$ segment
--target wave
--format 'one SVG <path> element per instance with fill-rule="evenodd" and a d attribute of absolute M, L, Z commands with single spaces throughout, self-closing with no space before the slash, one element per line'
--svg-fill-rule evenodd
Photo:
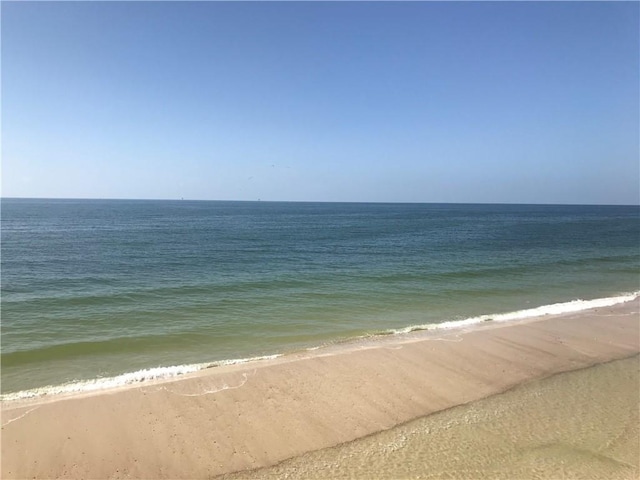
<path fill-rule="evenodd" d="M 488 321 L 499 322 L 504 322 L 544 316 L 578 312 L 598 308 L 603 308 L 631 301 L 635 299 L 640 295 L 640 291 L 625 293 L 618 296 L 587 300 L 578 299 L 567 302 L 545 305 L 539 307 L 498 314 L 489 314 L 458 320 L 454 320 L 441 323 L 435 323 L 410 326 L 398 329 L 392 329 L 379 333 L 380 335 L 399 334 L 404 334 L 421 330 L 452 329 L 471 326 Z"/>
<path fill-rule="evenodd" d="M 150 368 L 121 374 L 116 376 L 69 382 L 61 385 L 52 385 L 0 395 L 0 401 L 11 401 L 31 399 L 54 395 L 64 395 L 91 392 L 133 385 L 154 380 L 168 379 L 210 368 L 226 365 L 233 365 L 278 358 L 284 354 L 269 355 L 192 364 Z M 444 330 L 469 327 L 489 321 L 498 322 L 506 322 L 544 316 L 578 312 L 598 308 L 603 308 L 631 301 L 640 296 L 640 291 L 625 293 L 618 296 L 588 300 L 577 299 L 572 301 L 541 306 L 534 308 L 504 313 L 482 315 L 459 320 L 410 326 L 398 329 L 391 329 L 378 332 L 367 336 L 397 335 L 426 330 Z M 306 349 L 310 351 L 319 350 L 323 346 L 316 346 Z"/>
<path fill-rule="evenodd" d="M 237 359 L 231 359 L 205 363 L 150 368 L 121 374 L 116 376 L 70 382 L 59 385 L 52 385 L 0 395 L 0 401 L 10 401 L 32 399 L 46 396 L 85 393 L 127 386 L 154 380 L 168 379 L 209 368 L 246 363 L 277 358 L 281 356 L 280 354 Z"/>

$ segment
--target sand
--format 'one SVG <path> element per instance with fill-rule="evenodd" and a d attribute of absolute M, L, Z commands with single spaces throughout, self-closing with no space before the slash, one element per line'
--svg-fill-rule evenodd
<path fill-rule="evenodd" d="M 473 330 L 431 331 L 367 340 L 253 363 L 215 368 L 176 380 L 89 395 L 24 402 L 2 404 L 2 478 L 209 478 L 223 474 L 274 465 L 288 459 L 368 436 L 429 415 L 483 399 L 536 380 L 637 355 L 640 350 L 639 299 L 615 307 L 509 323 L 486 322 Z M 535 422 L 524 409 L 518 417 L 523 422 Z M 575 410 L 575 418 L 567 418 L 567 423 L 580 421 L 580 410 Z M 637 435 L 632 430 L 628 445 L 633 446 Z M 622 408 L 611 402 L 611 411 Z M 451 456 L 447 449 L 439 455 Z"/>
<path fill-rule="evenodd" d="M 506 392 L 430 415 L 388 430 L 333 447 L 301 455 L 271 467 L 223 475 L 219 480 L 264 480 L 278 478 L 293 480 L 356 479 L 366 480 L 429 479 L 517 480 L 532 479 L 618 479 L 637 480 L 640 476 L 640 393 L 640 357 L 634 356 L 521 384 Z"/>

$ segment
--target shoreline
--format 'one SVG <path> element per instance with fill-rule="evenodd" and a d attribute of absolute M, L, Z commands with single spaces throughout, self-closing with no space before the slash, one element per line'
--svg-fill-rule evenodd
<path fill-rule="evenodd" d="M 534 320 L 549 315 L 559 315 L 577 313 L 597 308 L 606 308 L 628 302 L 640 297 L 640 292 L 631 292 L 609 297 L 586 300 L 575 300 L 508 312 L 485 314 L 467 318 L 434 323 L 394 328 L 353 337 L 338 339 L 325 344 L 299 349 L 260 355 L 254 357 L 225 359 L 191 364 L 150 367 L 136 371 L 124 372 L 114 376 L 93 378 L 5 393 L 0 393 L 0 402 L 9 405 L 19 402 L 55 401 L 60 399 L 91 394 L 99 394 L 130 387 L 132 388 L 159 382 L 180 380 L 209 369 L 262 362 L 284 357 L 284 360 L 308 354 L 314 355 L 337 348 L 344 349 L 361 347 L 367 344 L 385 341 L 385 337 L 390 337 L 391 341 L 402 341 L 423 335 L 424 331 L 434 335 L 446 334 L 447 331 L 469 331 L 486 327 L 488 322 L 515 324 L 529 320 Z"/>
<path fill-rule="evenodd" d="M 78 478 L 204 478 L 277 464 L 289 458 L 351 441 L 462 404 L 468 404 L 538 379 L 636 355 L 640 349 L 638 315 L 640 298 L 625 303 L 590 310 L 505 322 L 484 322 L 471 329 L 425 330 L 332 346 L 263 361 L 210 368 L 186 376 L 67 397 L 2 402 L 2 478 Z"/>

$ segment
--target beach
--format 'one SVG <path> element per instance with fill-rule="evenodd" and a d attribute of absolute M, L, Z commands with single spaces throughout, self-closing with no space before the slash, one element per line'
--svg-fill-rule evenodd
<path fill-rule="evenodd" d="M 410 478 L 433 479 L 549 479 L 564 478 L 637 479 L 639 475 L 638 460 L 640 449 L 638 396 L 640 379 L 638 355 L 533 381 L 479 401 L 449 409 L 355 441 L 299 456 L 272 467 L 221 476 L 225 480 L 257 480 L 277 478 L 300 479 L 389 479 Z"/>
<path fill-rule="evenodd" d="M 23 2 L 2 3 L 5 132 L 0 207 L 0 479 L 305 479 L 640 479 L 640 193 L 638 155 L 638 2 Z"/>
<path fill-rule="evenodd" d="M 39 397 L 35 399 L 2 402 L 2 478 L 206 478 L 277 465 L 281 462 L 383 432 L 390 433 L 411 421 L 431 420 L 460 406 L 477 407 L 476 418 L 489 411 L 478 401 L 491 401 L 525 387 L 544 396 L 545 389 L 532 383 L 591 371 L 628 358 L 620 376 L 627 386 L 637 380 L 637 358 L 640 349 L 639 298 L 615 306 L 508 322 L 488 321 L 456 329 L 426 330 L 352 341 L 264 360 L 207 369 L 172 380 L 165 380 L 80 395 Z M 634 415 L 634 398 L 617 403 L 613 386 L 608 418 L 621 418 L 619 444 L 596 457 L 605 462 L 622 464 L 620 478 L 637 478 L 638 464 L 629 453 L 637 444 L 637 395 Z M 563 472 L 561 465 L 545 465 L 542 474 L 520 462 L 522 478 L 560 477 Z M 525 407 L 514 417 L 522 430 L 529 424 L 539 426 L 539 407 L 529 412 Z M 467 453 L 486 459 L 482 465 L 501 451 L 482 451 L 484 443 L 467 443 Z M 388 479 L 410 473 L 400 465 L 395 470 L 387 463 L 379 467 Z M 565 419 L 567 428 L 581 424 L 581 409 L 569 409 Z M 453 450 L 440 450 L 434 464 L 452 464 Z M 455 460 L 442 478 L 466 478 L 480 476 L 463 471 L 455 476 Z M 315 478 L 332 477 L 331 472 L 316 464 Z M 594 385 L 611 375 L 599 370 Z M 575 380 L 562 395 L 571 397 L 571 385 L 585 383 Z"/>

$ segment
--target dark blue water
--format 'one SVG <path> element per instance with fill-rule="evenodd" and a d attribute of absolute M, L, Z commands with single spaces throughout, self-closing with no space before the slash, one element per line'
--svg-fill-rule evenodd
<path fill-rule="evenodd" d="M 2 393 L 114 375 L 144 369 L 282 353 L 364 335 L 494 313 L 509 312 L 578 299 L 611 297 L 640 290 L 640 211 L 638 206 L 554 206 L 417 204 L 378 204 L 2 199 Z"/>

